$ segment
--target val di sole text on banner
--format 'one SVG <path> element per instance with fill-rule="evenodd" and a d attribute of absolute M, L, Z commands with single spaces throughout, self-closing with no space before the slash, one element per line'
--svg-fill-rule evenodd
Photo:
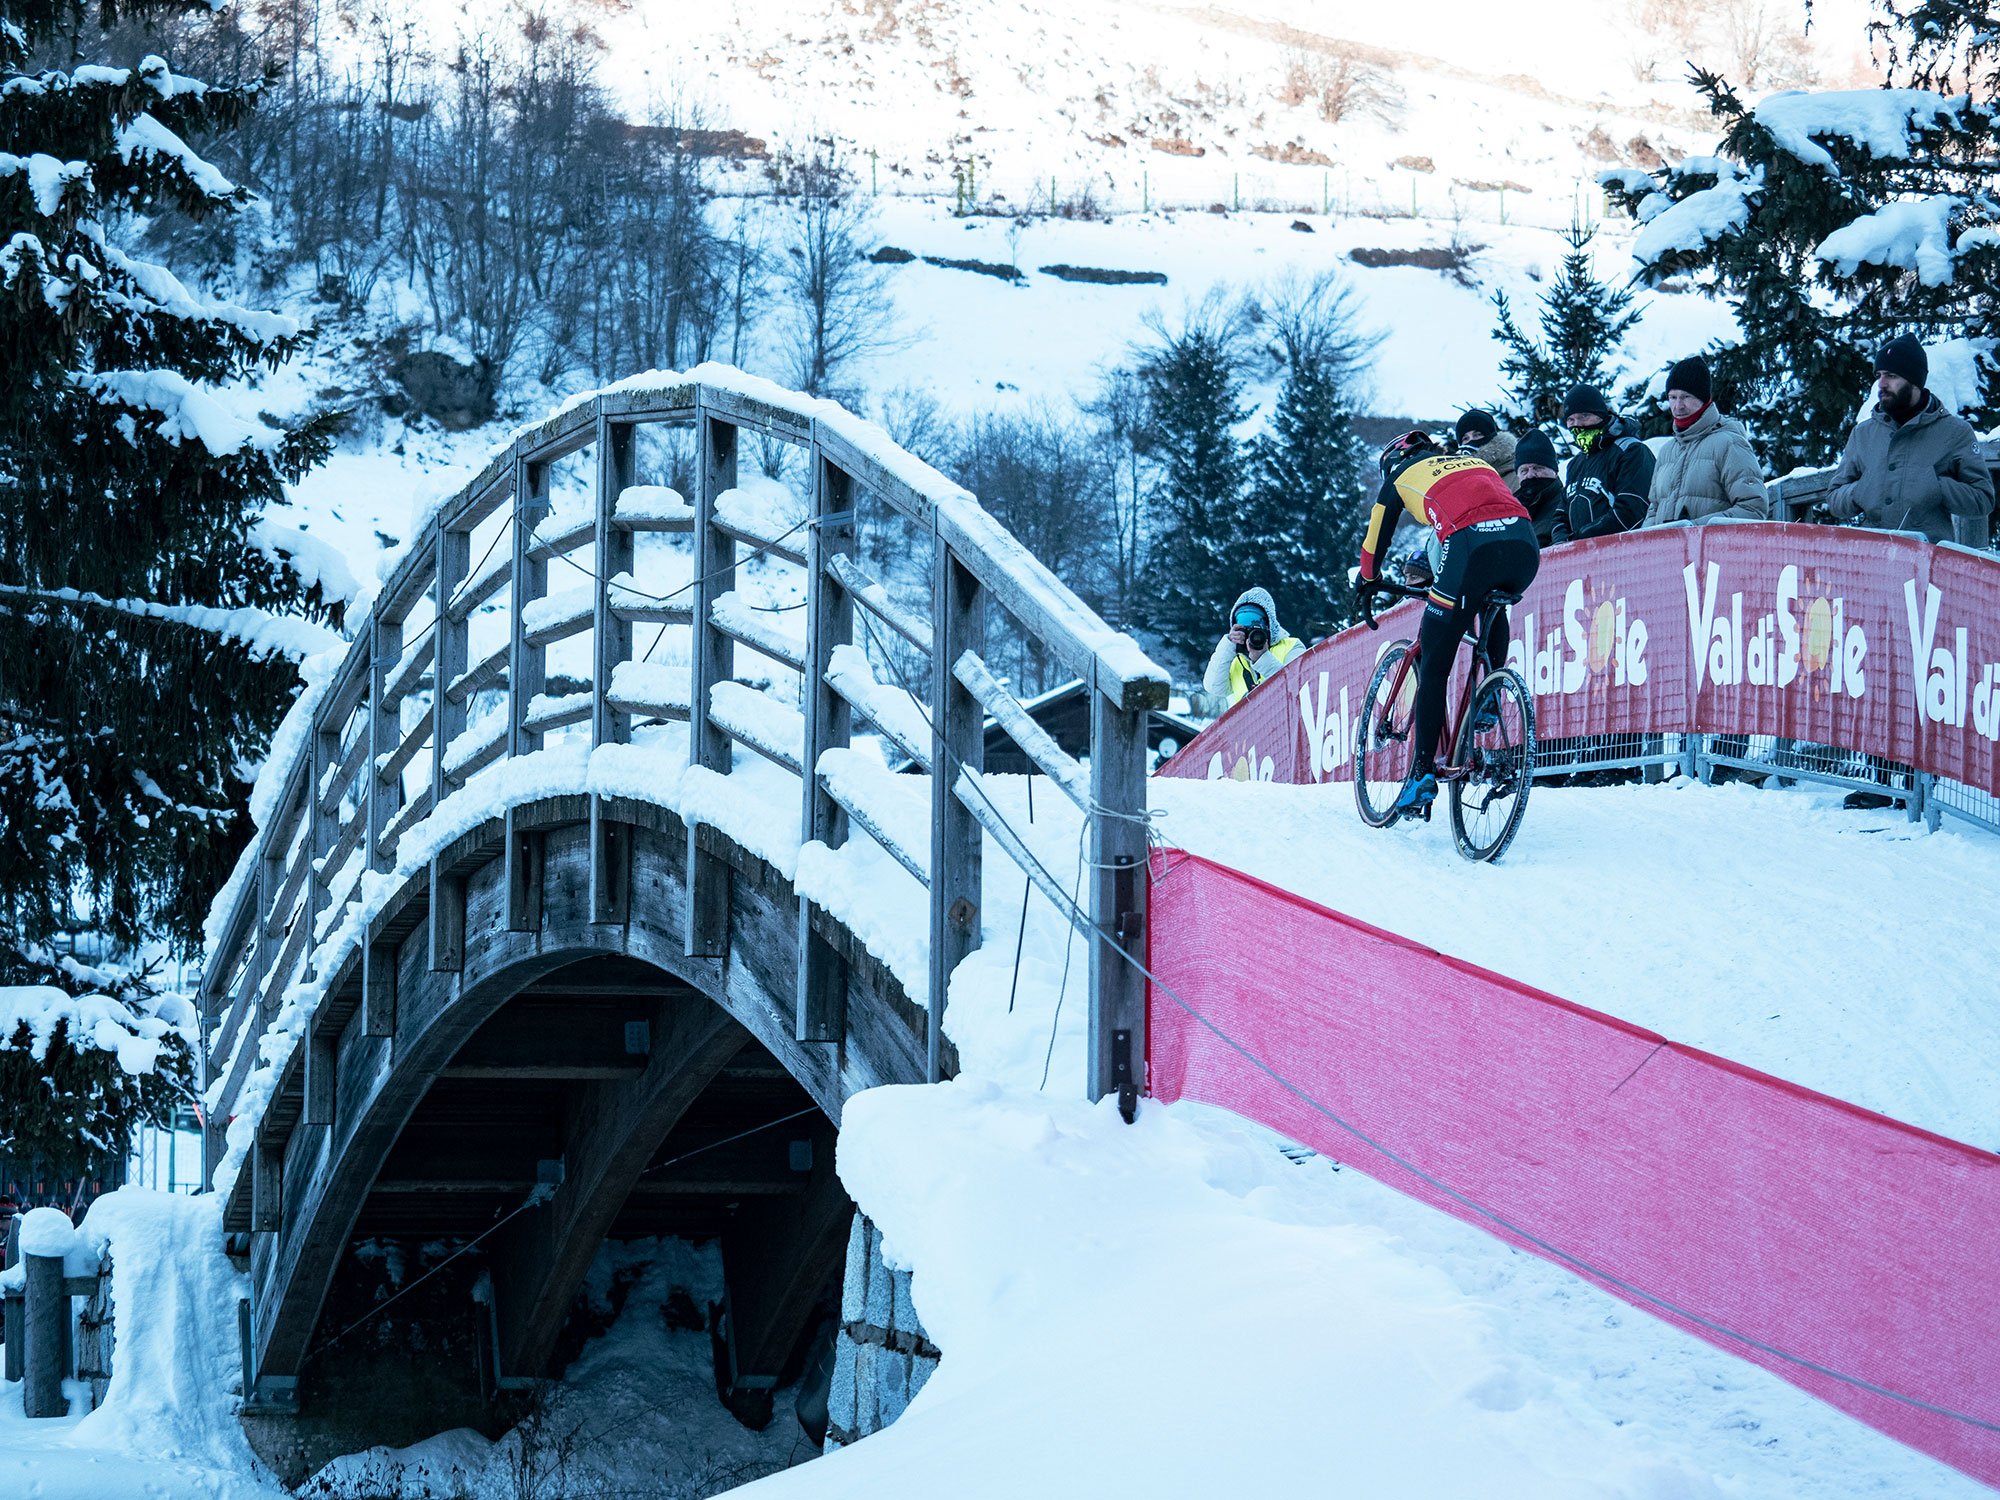
<path fill-rule="evenodd" d="M 2000 1305 L 1985 1294 L 2000 1236 L 2000 1158 L 1693 1049 L 1392 935 L 1200 858 L 1173 851 L 1155 855 L 1151 900 L 1147 1091 L 1161 1101 L 1200 1100 L 1260 1122 L 1520 1247 L 1562 1262 L 1615 1295 L 1765 1368 L 1901 1441 L 1990 1484 L 2000 1482 Z"/>
<path fill-rule="evenodd" d="M 1512 609 L 1513 641 L 1508 661 L 1530 687 L 1540 739 L 1642 733 L 1767 734 L 1879 756 L 2000 794 L 2000 559 L 1898 535 L 1805 525 L 1743 524 L 1630 533 L 1550 550 L 1523 601 Z M 1353 628 L 1295 658 L 1160 769 L 1161 775 L 1313 783 L 1348 779 L 1363 697 L 1378 656 L 1393 641 L 1415 635 L 1417 605 L 1384 614 L 1380 631 Z"/>

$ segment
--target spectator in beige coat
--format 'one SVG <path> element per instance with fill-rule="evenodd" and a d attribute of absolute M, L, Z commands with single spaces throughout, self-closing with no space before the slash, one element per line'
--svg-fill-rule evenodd
<path fill-rule="evenodd" d="M 1641 525 L 1651 527 L 1678 521 L 1704 523 L 1721 518 L 1764 519 L 1768 517 L 1767 498 L 1760 466 L 1740 422 L 1723 414 L 1713 401 L 1710 371 L 1698 354 L 1677 362 L 1668 372 L 1666 402 L 1675 429 L 1670 440 L 1661 446 L 1649 488 L 1647 511 Z"/>

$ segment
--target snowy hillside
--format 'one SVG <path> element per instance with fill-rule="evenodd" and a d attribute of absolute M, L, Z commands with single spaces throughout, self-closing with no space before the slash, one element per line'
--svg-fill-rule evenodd
<path fill-rule="evenodd" d="M 574 0 L 560 7 L 602 43 L 605 69 L 635 119 L 672 98 L 695 104 L 709 128 L 742 132 L 752 153 L 831 134 L 871 159 L 873 184 L 886 193 L 954 194 L 966 163 L 975 164 L 974 194 L 1020 209 L 1061 202 L 1090 193 L 1103 207 L 1178 206 L 1266 202 L 1279 209 L 1412 210 L 1445 215 L 1456 202 L 1472 219 L 1497 220 L 1503 191 L 1513 220 L 1559 227 L 1600 167 L 1684 151 L 1704 133 L 1680 56 L 1638 28 L 1622 2 L 1579 8 L 1543 0 L 1499 8 L 1470 0 L 1433 0 L 1413 10 L 1341 0 L 1229 0 L 1200 6 L 1117 0 L 1082 6 L 1035 0 L 735 0 L 691 7 L 644 0 Z M 1856 0 L 1821 0 L 1819 33 L 1807 46 L 1823 76 L 1846 77 L 1864 66 Z M 437 47 L 456 32 L 504 26 L 515 13 L 503 0 L 418 0 L 419 33 Z M 1772 29 L 1798 27 L 1790 6 Z"/>

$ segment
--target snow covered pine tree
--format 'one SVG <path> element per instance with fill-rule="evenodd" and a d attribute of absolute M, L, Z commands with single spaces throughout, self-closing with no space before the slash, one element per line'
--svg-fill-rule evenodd
<path fill-rule="evenodd" d="M 1498 321 L 1492 336 L 1507 347 L 1500 366 L 1511 404 L 1535 426 L 1556 420 L 1564 392 L 1579 384 L 1606 390 L 1619 368 L 1613 358 L 1642 314 L 1629 310 L 1634 294 L 1629 288 L 1600 281 L 1594 273 L 1589 245 L 1596 232 L 1575 221 L 1563 237 L 1569 246 L 1556 277 L 1541 297 L 1540 340 L 1531 337 L 1518 326 L 1505 292 L 1494 293 Z"/>
<path fill-rule="evenodd" d="M 1774 471 L 1828 463 L 1868 392 L 1873 351 L 1895 333 L 1914 330 L 1930 349 L 1934 385 L 1980 429 L 2000 420 L 2000 300 L 2000 162 L 1995 162 L 2000 88 L 2000 4 L 1993 0 L 1878 0 L 1873 32 L 1888 62 L 1891 88 L 1779 93 L 1747 106 L 1723 77 L 1695 68 L 1692 81 L 1724 128 L 1719 156 L 1692 157 L 1654 172 L 1631 169 L 1602 174 L 1613 198 L 1643 224 L 1633 250 L 1649 282 L 1686 275 L 1726 297 L 1737 316 L 1742 340 L 1709 353 L 1718 392 L 1747 425 Z"/>
<path fill-rule="evenodd" d="M 122 1150 L 134 1122 L 163 1115 L 188 1072 L 196 1033 L 189 1006 L 155 985 L 161 961 L 197 950 L 203 913 L 247 838 L 247 778 L 299 684 L 296 658 L 334 642 L 326 605 L 259 521 L 284 484 L 327 452 L 331 417 L 284 426 L 259 416 L 233 381 L 287 356 L 301 337 L 295 321 L 205 298 L 118 244 L 164 213 L 198 219 L 246 201 L 187 141 L 229 127 L 253 107 L 258 89 L 206 87 L 150 55 L 133 67 L 80 65 L 119 22 L 156 23 L 213 6 L 159 0 L 0 0 L 0 1029 L 0 1151 L 60 1177 Z"/>

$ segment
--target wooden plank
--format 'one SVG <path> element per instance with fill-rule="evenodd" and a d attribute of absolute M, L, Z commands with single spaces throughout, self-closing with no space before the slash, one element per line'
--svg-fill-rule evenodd
<path fill-rule="evenodd" d="M 496 455 L 474 479 L 440 507 L 437 517 L 440 531 L 468 534 L 511 499 L 516 469 L 513 450 Z"/>
<path fill-rule="evenodd" d="M 806 547 L 795 537 L 777 538 L 767 536 L 719 519 L 712 523 L 716 530 L 726 537 L 749 548 L 753 554 L 763 554 L 801 566 L 806 564 Z"/>
<path fill-rule="evenodd" d="M 251 1144 L 249 1168 L 251 1179 L 251 1233 L 277 1232 L 282 1226 L 281 1204 L 283 1148 L 266 1143 L 261 1134 Z"/>
<path fill-rule="evenodd" d="M 525 719 L 526 727 L 535 734 L 544 735 L 559 729 L 591 720 L 596 712 L 599 696 L 591 691 L 557 697 L 545 694 L 532 701 Z"/>
<path fill-rule="evenodd" d="M 953 666 L 953 676 L 1012 739 L 1038 768 L 1078 807 L 1088 813 L 1090 807 L 1089 772 L 1080 762 L 1068 755 L 1002 684 L 997 681 L 978 654 L 967 650 Z"/>
<path fill-rule="evenodd" d="M 565 556 L 587 543 L 592 542 L 598 533 L 601 522 L 594 513 L 574 520 L 559 528 L 539 527 L 530 538 L 528 554 L 535 561 L 546 562 L 560 556 Z"/>
<path fill-rule="evenodd" d="M 699 404 L 713 415 L 726 420 L 740 428 L 745 427 L 804 446 L 813 442 L 814 426 L 811 418 L 790 407 L 752 397 L 737 391 L 704 383 L 700 388 Z"/>
<path fill-rule="evenodd" d="M 428 878 L 430 890 L 427 917 L 429 958 L 428 967 L 434 973 L 455 973 L 463 970 L 466 929 L 466 891 L 464 878 L 446 873 L 436 858 L 429 865 Z"/>
<path fill-rule="evenodd" d="M 462 716 L 465 707 L 475 694 L 506 681 L 514 651 L 514 644 L 510 638 L 492 650 L 477 663 L 460 671 L 458 675 L 448 680 L 444 695 L 447 703 L 459 709 Z"/>
<path fill-rule="evenodd" d="M 430 681 L 434 649 L 429 639 L 429 632 L 422 632 L 424 638 L 412 644 L 389 672 L 385 688 L 385 696 L 399 703 Z"/>
<path fill-rule="evenodd" d="M 1098 810 L 1090 819 L 1090 918 L 1098 938 L 1091 946 L 1087 1088 L 1092 1102 L 1117 1091 L 1128 1122 L 1144 1084 L 1146 980 L 1136 961 L 1144 955 L 1147 889 L 1146 784 L 1146 713 L 1122 708 L 1102 693 L 1092 693 L 1091 768 L 1092 797 Z"/>
<path fill-rule="evenodd" d="M 1107 650 L 1116 633 L 983 509 L 969 502 L 940 505 L 937 514 L 938 535 L 960 564 L 978 578 L 996 604 L 1004 608 L 1074 674 L 1111 696 L 1122 710 L 1166 708 L 1169 691 L 1168 675 L 1137 652 Z"/>
<path fill-rule="evenodd" d="M 321 727 L 311 732 L 310 831 L 305 920 L 308 934 L 316 934 L 320 916 L 330 901 L 329 881 L 335 872 L 331 857 L 338 831 L 319 794 L 328 767 L 339 751 L 336 731 Z M 308 974 L 313 974 L 309 955 Z"/>
<path fill-rule="evenodd" d="M 393 862 L 394 852 L 401 837 L 411 826 L 430 815 L 432 790 L 425 786 L 400 810 L 384 831 L 378 847 L 384 860 Z"/>
<path fill-rule="evenodd" d="M 929 529 L 941 495 L 964 495 L 964 490 L 928 465 L 921 465 L 931 483 L 923 485 L 890 470 L 864 448 L 848 440 L 833 423 L 816 422 L 814 436 L 822 452 L 853 477 L 863 490 L 880 498 L 923 529 Z"/>
<path fill-rule="evenodd" d="M 542 833 L 519 827 L 518 809 L 510 808 L 506 812 L 503 850 L 506 924 L 509 930 L 517 932 L 536 932 L 541 924 L 544 888 L 544 839 Z"/>
<path fill-rule="evenodd" d="M 929 885 L 929 871 L 922 857 L 913 851 L 904 849 L 859 800 L 849 798 L 836 786 L 820 777 L 825 795 L 838 804 L 846 818 L 860 827 L 886 852 L 922 884 Z"/>
<path fill-rule="evenodd" d="M 943 1078 L 943 1013 L 951 972 L 979 945 L 982 848 L 978 823 L 952 790 L 962 771 L 978 774 L 984 766 L 984 715 L 979 702 L 950 668 L 963 656 L 980 652 L 985 644 L 985 589 L 940 537 L 933 558 L 933 617 L 937 646 L 932 657 L 932 844 L 930 852 L 930 960 L 926 1066 L 931 1082 Z"/>
<path fill-rule="evenodd" d="M 755 721 L 749 714 L 737 711 L 755 697 L 762 717 L 799 718 L 796 712 L 765 698 L 754 689 L 733 683 L 722 683 L 710 694 L 709 721 L 736 742 L 796 775 L 802 775 L 803 723 L 798 739 L 789 743 L 772 736 L 768 724 Z M 765 703 L 771 704 L 769 713 L 762 710 Z"/>
<path fill-rule="evenodd" d="M 305 1067 L 302 1124 L 309 1126 L 330 1126 L 334 1119 L 334 1103 L 337 1091 L 338 1069 L 337 1058 L 338 1038 L 331 1028 L 320 1028 L 305 1043 Z"/>
<path fill-rule="evenodd" d="M 565 596 L 552 596 L 565 603 L 550 617 L 541 619 L 524 633 L 524 641 L 530 648 L 544 649 L 549 645 L 587 633 L 593 628 L 596 607 L 591 596 L 598 591 L 587 586 Z"/>
<path fill-rule="evenodd" d="M 804 728 L 801 761 L 803 768 L 816 768 L 824 751 L 848 747 L 853 716 L 848 701 L 833 690 L 826 680 L 835 647 L 852 642 L 853 599 L 829 569 L 832 557 L 854 551 L 853 487 L 847 474 L 814 450 L 813 526 L 808 533 L 808 598 L 804 680 Z M 802 899 L 795 1039 L 802 1042 L 838 1042 L 844 1037 L 847 983 L 844 959 L 813 932 L 809 904 Z M 847 812 L 816 773 L 802 775 L 801 843 L 818 842 L 835 849 L 846 843 Z"/>
<path fill-rule="evenodd" d="M 70 1300 L 65 1287 L 62 1256 L 24 1255 L 25 1275 L 24 1304 L 24 1415 L 32 1419 L 66 1417 L 69 1408 L 62 1384 L 69 1375 Z"/>
<path fill-rule="evenodd" d="M 827 677 L 828 685 L 849 704 L 851 710 L 927 774 L 931 767 L 931 748 L 928 742 L 915 741 L 896 728 L 875 718 L 858 692 L 848 686 L 846 679 L 830 673 Z"/>
<path fill-rule="evenodd" d="M 909 614 L 893 603 L 884 585 L 875 580 L 848 554 L 839 553 L 827 561 L 834 577 L 850 595 L 854 603 L 882 622 L 911 645 L 928 655 L 932 652 L 932 629 L 927 623 Z"/>
<path fill-rule="evenodd" d="M 426 707 L 407 732 L 398 739 L 386 758 L 378 764 L 377 773 L 387 784 L 394 786 L 399 782 L 402 774 L 428 744 L 435 715 L 435 704 Z"/>
<path fill-rule="evenodd" d="M 394 944 L 370 941 L 365 947 L 363 962 L 362 1031 L 364 1036 L 375 1038 L 393 1038 L 396 1033 L 396 1013 L 398 953 Z"/>
<path fill-rule="evenodd" d="M 512 575 L 512 553 L 496 549 L 482 564 L 479 573 L 458 583 L 446 604 L 446 617 L 454 623 L 464 623 L 506 586 Z M 457 533 L 466 537 L 469 543 L 469 533 Z"/>
<path fill-rule="evenodd" d="M 331 776 L 324 781 L 319 800 L 321 806 L 328 814 L 337 815 L 340 803 L 368 760 L 371 746 L 365 721 L 360 731 L 344 752 L 338 752 L 331 765 Z M 316 785 L 322 784 L 316 777 Z M 339 737 L 335 735 L 336 746 Z"/>
<path fill-rule="evenodd" d="M 736 485 L 738 429 L 703 405 L 697 411 L 699 471 L 693 551 L 694 572 L 692 654 L 690 677 L 690 764 L 727 775 L 732 754 L 729 736 L 712 718 L 711 701 L 713 686 L 730 680 L 734 669 L 734 643 L 713 625 L 713 602 L 736 588 L 735 542 L 717 525 L 714 513 L 717 496 Z M 729 866 L 704 849 L 691 828 L 688 849 L 689 910 L 684 947 L 687 956 L 717 958 L 727 954 L 731 872 Z"/>
<path fill-rule="evenodd" d="M 510 738 L 514 732 L 513 726 L 501 721 L 484 737 L 468 739 L 464 736 L 450 748 L 444 766 L 447 785 L 454 789 L 487 767 L 496 763 L 506 755 Z"/>
<path fill-rule="evenodd" d="M 620 821 L 607 815 L 604 798 L 593 793 L 590 800 L 591 857 L 589 878 L 591 922 L 602 924 L 621 924 L 628 920 L 630 895 L 631 828 Z"/>
<path fill-rule="evenodd" d="M 805 672 L 807 648 L 778 626 L 776 613 L 749 604 L 738 595 L 733 594 L 717 600 L 711 608 L 710 619 L 715 629 L 734 641 L 797 671 Z"/>

